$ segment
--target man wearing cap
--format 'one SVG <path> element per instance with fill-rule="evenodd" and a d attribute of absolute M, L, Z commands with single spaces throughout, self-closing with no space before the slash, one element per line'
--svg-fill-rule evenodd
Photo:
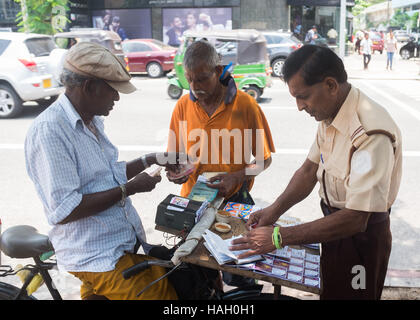
<path fill-rule="evenodd" d="M 108 116 L 118 98 L 120 93 L 130 94 L 137 89 L 130 83 L 130 75 L 118 58 L 105 48 L 97 44 L 84 42 L 72 47 L 66 55 L 62 77 L 66 92 L 53 104 L 36 118 L 29 129 L 25 142 L 25 157 L 27 171 L 43 204 L 48 222 L 52 227 L 49 236 L 55 251 L 59 269 L 73 274 L 82 281 L 81 299 L 104 297 L 110 299 L 176 299 L 177 295 L 171 284 L 164 278 L 140 296 L 136 296 L 145 286 L 165 273 L 164 268 L 154 267 L 138 274 L 129 280 L 122 279 L 123 270 L 150 257 L 136 254 L 140 244 L 148 252 L 145 232 L 140 218 L 129 197 L 137 193 L 152 191 L 161 180 L 160 176 L 154 177 L 142 172 L 146 167 L 158 163 L 159 154 L 148 154 L 129 162 L 118 162 L 118 151 L 105 134 L 103 121 L 99 116 Z M 175 168 L 167 165 L 171 171 Z"/>

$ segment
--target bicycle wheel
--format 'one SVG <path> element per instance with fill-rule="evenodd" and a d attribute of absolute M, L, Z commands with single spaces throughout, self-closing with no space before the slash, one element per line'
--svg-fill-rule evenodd
<path fill-rule="evenodd" d="M 20 288 L 14 286 L 3 282 L 0 282 L 0 300 L 14 300 L 15 298 L 19 293 L 20 292 Z M 24 295 L 18 300 L 35 300 L 37 299 L 32 296 L 28 296 L 27 294 Z"/>

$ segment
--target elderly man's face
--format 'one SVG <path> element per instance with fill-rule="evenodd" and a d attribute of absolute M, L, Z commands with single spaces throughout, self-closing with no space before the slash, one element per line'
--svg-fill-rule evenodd
<path fill-rule="evenodd" d="M 207 65 L 203 61 L 203 63 L 199 65 L 191 70 L 185 68 L 185 76 L 195 97 L 199 100 L 205 100 L 213 96 L 216 91 L 220 85 L 219 78 L 221 74 L 222 69 L 221 65 L 212 70 L 209 69 Z"/>
<path fill-rule="evenodd" d="M 106 81 L 100 80 L 94 80 L 87 86 L 87 90 L 85 92 L 85 97 L 88 101 L 87 105 L 89 109 L 87 112 L 94 116 L 108 116 L 114 105 L 114 102 L 119 100 L 119 93 L 105 82 Z"/>

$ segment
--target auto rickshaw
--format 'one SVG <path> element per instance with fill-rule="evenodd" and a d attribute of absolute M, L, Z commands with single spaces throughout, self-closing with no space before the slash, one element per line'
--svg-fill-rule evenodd
<path fill-rule="evenodd" d="M 101 45 L 108 49 L 120 59 L 120 60 L 126 67 L 128 69 L 127 63 L 121 44 L 122 41 L 120 37 L 116 32 L 94 28 L 71 28 L 69 32 L 63 32 L 54 34 L 54 39 L 59 48 L 68 49 L 74 45 L 79 42 L 93 42 Z"/>
<path fill-rule="evenodd" d="M 246 92 L 252 96 L 258 101 L 263 93 L 265 87 L 269 87 L 273 84 L 270 75 L 272 71 L 269 62 L 266 46 L 266 39 L 261 33 L 253 29 L 237 29 L 235 30 L 199 31 L 186 31 L 183 36 L 182 42 L 174 59 L 174 70 L 167 75 L 168 79 L 168 87 L 167 91 L 169 96 L 174 99 L 179 99 L 182 95 L 184 89 L 189 91 L 189 85 L 184 74 L 183 60 L 185 51 L 190 44 L 201 39 L 206 39 L 214 45 L 220 56 L 222 65 L 226 66 L 232 63 L 232 69 L 231 73 L 236 83 L 238 88 Z"/>

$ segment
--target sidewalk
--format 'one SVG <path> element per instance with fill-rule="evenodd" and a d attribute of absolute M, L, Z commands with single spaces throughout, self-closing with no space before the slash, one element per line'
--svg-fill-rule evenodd
<path fill-rule="evenodd" d="M 413 60 L 415 59 L 404 60 L 396 53 L 393 60 L 393 70 L 386 70 L 386 64 L 387 56 L 385 51 L 381 54 L 377 52 L 372 55 L 368 70 L 363 70 L 363 55 L 359 55 L 355 53 L 345 57 L 343 59 L 347 73 L 350 79 L 380 80 L 420 80 L 420 59 Z"/>

